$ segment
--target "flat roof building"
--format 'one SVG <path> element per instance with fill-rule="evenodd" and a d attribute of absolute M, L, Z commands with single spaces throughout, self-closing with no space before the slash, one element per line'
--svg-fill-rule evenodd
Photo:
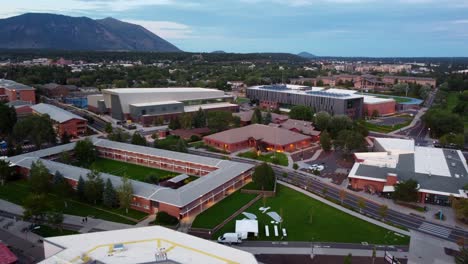
<path fill-rule="evenodd" d="M 350 94 L 329 92 L 321 88 L 315 89 L 311 86 L 311 90 L 294 90 L 289 88 L 285 85 L 266 85 L 262 86 L 249 87 L 246 92 L 248 98 L 252 100 L 257 100 L 261 107 L 273 109 L 281 107 L 285 107 L 288 108 L 295 105 L 301 105 L 313 108 L 316 112 L 323 111 L 330 113 L 332 115 L 346 115 L 354 119 L 361 118 L 363 113 L 363 97 L 355 94 Z"/>
<path fill-rule="evenodd" d="M 44 248 L 45 260 L 38 263 L 45 264 L 68 263 L 101 263 L 118 264 L 141 263 L 191 263 L 196 264 L 200 263 L 213 264 L 257 264 L 255 256 L 250 253 L 237 249 L 159 226 L 126 229 L 55 237 L 44 238 Z"/>
<path fill-rule="evenodd" d="M 88 96 L 88 109 L 95 112 L 104 113 L 109 113 L 114 119 L 123 120 L 131 120 L 145 124 L 149 124 L 156 118 L 162 118 L 166 121 L 181 113 L 189 113 L 197 111 L 200 108 L 207 110 L 218 110 L 237 111 L 238 106 L 230 103 L 232 96 L 226 94 L 222 91 L 214 89 L 190 87 L 174 88 L 134 88 L 108 89 L 102 90 L 102 95 L 92 95 Z"/>
<path fill-rule="evenodd" d="M 203 141 L 207 144 L 216 148 L 229 152 L 233 152 L 248 148 L 255 148 L 259 150 L 276 151 L 284 151 L 289 152 L 309 146 L 311 141 L 311 137 L 285 129 L 259 124 L 254 124 L 243 127 L 232 129 L 203 137 Z"/>
<path fill-rule="evenodd" d="M 25 101 L 34 104 L 36 103 L 35 94 L 35 88 L 27 85 L 21 84 L 11 80 L 4 79 L 0 79 L 0 101 L 4 101 L 11 102 L 20 100 L 21 101 Z"/>
<path fill-rule="evenodd" d="M 461 151 L 457 150 L 426 147 L 415 146 L 413 140 L 381 138 L 376 138 L 374 145 L 374 152 L 364 153 L 355 153 L 355 162 L 349 174 L 350 185 L 355 189 L 366 189 L 372 192 L 391 193 L 394 191 L 394 185 L 399 182 L 412 179 L 417 181 L 419 185 L 419 201 L 423 203 L 432 203 L 442 205 L 449 205 L 449 196 L 467 198 L 467 193 L 463 188 L 468 182 L 468 167 L 465 159 Z"/>

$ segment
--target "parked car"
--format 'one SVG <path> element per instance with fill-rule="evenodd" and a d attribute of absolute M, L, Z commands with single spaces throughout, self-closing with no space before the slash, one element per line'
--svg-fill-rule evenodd
<path fill-rule="evenodd" d="M 217 239 L 218 243 L 227 244 L 238 244 L 242 242 L 241 235 L 237 233 L 226 233 L 224 234 Z"/>

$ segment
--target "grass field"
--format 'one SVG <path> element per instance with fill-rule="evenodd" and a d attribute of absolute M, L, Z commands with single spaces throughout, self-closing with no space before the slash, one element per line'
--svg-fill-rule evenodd
<path fill-rule="evenodd" d="M 42 237 L 48 237 L 61 236 L 70 235 L 79 234 L 79 232 L 71 230 L 63 229 L 61 230 L 57 228 L 53 228 L 48 226 L 42 225 L 40 225 L 40 228 L 32 230 L 32 232 Z"/>
<path fill-rule="evenodd" d="M 179 174 L 175 173 L 158 169 L 146 167 L 114 160 L 99 158 L 90 166 L 100 171 L 108 173 L 118 176 L 126 176 L 131 179 L 140 181 L 144 181 L 147 176 L 151 174 L 156 176 L 160 178 L 171 178 Z"/>
<path fill-rule="evenodd" d="M 237 191 L 211 207 L 196 217 L 195 221 L 193 222 L 192 227 L 201 228 L 213 228 L 231 215 L 244 205 L 256 197 L 256 194 L 244 194 L 239 191 Z"/>
<path fill-rule="evenodd" d="M 379 95 L 375 97 L 382 98 L 390 98 L 395 100 L 397 104 L 398 103 L 402 103 L 409 102 L 411 101 L 411 99 L 403 97 L 395 96 L 391 96 Z"/>
<path fill-rule="evenodd" d="M 283 220 L 282 227 L 287 228 L 287 237 L 283 240 L 292 241 L 311 241 L 332 242 L 355 243 L 365 242 L 379 244 L 409 244 L 409 237 L 397 235 L 393 232 L 352 216 L 284 186 L 278 184 L 277 189 L 277 197 L 267 198 L 265 206 L 271 207 L 270 211 L 274 211 L 283 216 Z M 258 217 L 259 223 L 259 240 L 280 240 L 280 237 L 274 237 L 273 225 L 269 222 L 272 220 L 268 215 L 260 213 L 259 207 L 263 206 L 263 200 L 259 200 L 245 211 L 254 214 Z M 235 228 L 235 218 L 213 236 L 216 238 L 224 233 L 230 232 L 234 232 Z M 265 225 L 269 225 L 270 237 L 265 237 Z M 241 214 L 238 219 L 244 218 Z"/>
<path fill-rule="evenodd" d="M 255 152 L 254 151 L 250 151 L 242 153 L 238 154 L 239 157 L 241 157 L 258 160 L 273 163 L 272 161 L 274 157 L 278 157 L 278 165 L 287 166 L 288 166 L 288 159 L 285 153 L 275 153 L 261 154 L 257 156 Z"/>
<path fill-rule="evenodd" d="M 367 129 L 371 131 L 383 133 L 388 133 L 399 129 L 409 125 L 411 122 L 411 120 L 409 120 L 403 123 L 392 126 L 384 125 L 379 125 L 375 124 L 365 121 L 364 124 Z"/>
<path fill-rule="evenodd" d="M 110 221 L 128 224 L 136 224 L 136 222 L 124 217 L 129 217 L 138 220 L 143 219 L 147 214 L 142 212 L 130 209 L 128 214 L 125 213 L 125 209 L 118 208 L 114 209 L 105 208 L 100 206 L 92 206 L 86 203 L 81 202 L 74 198 L 67 199 L 67 206 L 66 208 L 64 202 L 59 200 L 54 194 L 49 193 L 48 196 L 49 200 L 54 208 L 66 214 L 81 216 L 92 216 L 92 217 Z M 21 205 L 24 203 L 24 199 L 30 194 L 30 189 L 29 182 L 22 179 L 21 181 L 9 182 L 3 186 L 0 186 L 0 198 L 16 204 Z"/>

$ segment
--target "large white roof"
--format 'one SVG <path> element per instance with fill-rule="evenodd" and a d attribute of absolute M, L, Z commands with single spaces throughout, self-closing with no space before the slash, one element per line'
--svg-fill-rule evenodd
<path fill-rule="evenodd" d="M 403 139 L 393 138 L 375 138 L 375 142 L 379 144 L 384 150 L 385 151 L 389 151 L 397 153 L 413 153 L 415 150 L 415 144 L 414 140 Z"/>
<path fill-rule="evenodd" d="M 105 89 L 101 91 L 116 94 L 127 94 L 148 93 L 157 93 L 176 92 L 174 93 L 183 92 L 193 92 L 214 91 L 220 91 L 216 89 L 205 88 L 193 87 L 168 87 L 164 88 L 127 88 Z"/>
<path fill-rule="evenodd" d="M 117 230 L 47 238 L 44 238 L 45 258 L 40 264 L 73 263 L 84 263 L 80 258 L 85 254 L 91 259 L 103 263 L 121 264 L 138 263 L 156 263 L 156 252 L 166 252 L 168 262 L 161 263 L 192 263 L 196 264 L 201 263 L 207 264 L 230 263 L 253 264 L 257 262 L 254 256 L 250 253 L 166 228 L 159 226 L 153 226 L 151 227 L 145 227 Z M 124 251 L 110 253 L 109 255 L 109 251 L 116 244 L 123 244 Z"/>

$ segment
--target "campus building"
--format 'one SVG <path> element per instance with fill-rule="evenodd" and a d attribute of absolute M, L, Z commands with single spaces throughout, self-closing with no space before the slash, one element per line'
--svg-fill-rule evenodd
<path fill-rule="evenodd" d="M 154 213 L 158 211 L 164 211 L 176 217 L 181 218 L 197 214 L 251 181 L 251 177 L 253 165 L 182 153 L 111 141 L 105 139 L 93 138 L 93 143 L 97 149 L 100 157 L 182 174 L 172 179 L 181 180 L 186 179 L 188 174 L 199 178 L 177 189 L 173 189 L 134 180 L 130 180 L 132 184 L 134 192 L 131 205 L 133 209 L 149 213 Z M 76 143 L 70 143 L 54 147 L 24 154 L 8 159 L 21 175 L 28 176 L 32 163 L 40 160 L 48 169 L 52 175 L 59 171 L 75 189 L 81 175 L 84 179 L 90 170 L 55 161 L 60 153 L 72 151 Z M 116 188 L 121 185 L 121 177 L 105 173 L 100 173 L 104 183 L 108 178 Z"/>
<path fill-rule="evenodd" d="M 420 85 L 424 86 L 425 85 L 432 87 L 430 88 L 435 88 L 436 86 L 436 79 L 432 78 L 422 77 L 402 76 L 384 76 L 383 78 L 382 76 L 382 81 L 387 85 L 392 85 L 398 83 L 406 83 L 410 84 L 411 83 Z"/>
<path fill-rule="evenodd" d="M 4 79 L 0 79 L 0 101 L 5 101 L 9 102 L 18 101 L 25 101 L 34 104 L 36 103 L 35 94 L 35 88 L 27 85 L 21 84 L 11 80 Z"/>
<path fill-rule="evenodd" d="M 221 150 L 228 152 L 233 152 L 249 148 L 254 148 L 263 151 L 267 151 L 292 152 L 309 146 L 312 140 L 310 136 L 303 135 L 286 129 L 259 124 L 254 124 L 243 127 L 232 129 L 214 134 L 206 136 L 203 139 L 204 143 Z"/>
<path fill-rule="evenodd" d="M 221 264 L 258 264 L 253 254 L 237 249 L 160 226 L 152 226 L 117 230 L 44 238 L 44 250 L 45 260 L 38 263 L 43 264 L 72 263 L 102 263 L 117 264 L 140 263 L 179 263 L 196 264 L 200 263 Z"/>
<path fill-rule="evenodd" d="M 141 123 L 145 125 L 150 125 L 157 119 L 161 119 L 166 122 L 178 115 L 185 113 L 193 113 L 197 111 L 201 108 L 207 111 L 215 110 L 238 111 L 238 106 L 234 104 L 230 103 L 232 96 L 226 94 L 222 91 L 214 89 L 200 88 L 123 88 L 121 89 L 108 89 L 102 90 L 102 94 L 88 96 L 88 110 L 98 113 L 108 113 L 113 118 L 119 120 L 130 120 Z"/>
<path fill-rule="evenodd" d="M 291 89 L 286 85 L 266 85 L 262 86 L 256 86 L 248 88 L 246 94 L 249 99 L 258 101 L 261 107 L 273 109 L 282 107 L 289 108 L 295 105 L 301 105 L 310 107 L 317 112 L 324 111 L 329 113 L 332 115 L 346 115 L 354 119 L 358 119 L 362 117 L 363 111 L 363 97 L 358 95 L 328 92 L 322 88 L 315 87 L 311 87 L 310 90 L 295 90 Z"/>
<path fill-rule="evenodd" d="M 342 94 L 349 94 L 358 95 L 363 97 L 363 110 L 364 116 L 370 116 L 376 111 L 379 116 L 384 116 L 394 114 L 396 110 L 396 101 L 391 98 L 383 98 L 372 95 L 366 94 L 362 94 L 355 90 L 350 90 L 331 88 L 325 91 L 333 93 Z"/>
<path fill-rule="evenodd" d="M 391 138 L 375 138 L 374 145 L 374 152 L 362 153 L 354 153 L 355 162 L 348 176 L 350 186 L 354 189 L 363 189 L 375 193 L 381 193 L 389 196 L 395 190 L 394 186 L 399 182 L 412 179 L 418 181 L 419 202 L 424 203 L 429 203 L 441 205 L 449 205 L 449 196 L 453 196 L 459 198 L 467 198 L 467 193 L 463 188 L 468 182 L 468 167 L 465 159 L 461 151 L 457 150 L 426 147 L 415 146 L 414 140 L 399 139 Z"/>
<path fill-rule="evenodd" d="M 43 103 L 41 103 L 36 105 L 30 106 L 34 114 L 44 115 L 45 114 L 49 115 L 54 124 L 54 128 L 58 136 L 62 136 L 66 134 L 73 137 L 83 136 L 86 134 L 87 126 L 87 120 L 77 115 L 56 106 Z"/>

